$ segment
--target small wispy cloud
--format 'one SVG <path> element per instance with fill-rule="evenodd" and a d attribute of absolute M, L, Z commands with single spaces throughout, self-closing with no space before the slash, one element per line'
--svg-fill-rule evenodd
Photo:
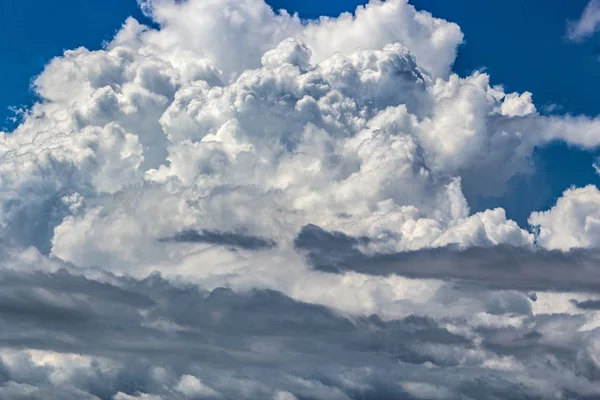
<path fill-rule="evenodd" d="M 567 39 L 574 41 L 581 41 L 591 36 L 599 30 L 600 30 L 600 0 L 591 0 L 585 8 L 582 14 L 578 20 L 568 22 L 567 31 Z"/>
<path fill-rule="evenodd" d="M 595 171 L 599 176 L 600 174 L 600 157 L 596 157 L 592 165 Z"/>

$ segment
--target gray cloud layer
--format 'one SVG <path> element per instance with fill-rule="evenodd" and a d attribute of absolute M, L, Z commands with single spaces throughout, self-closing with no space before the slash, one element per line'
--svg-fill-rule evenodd
<path fill-rule="evenodd" d="M 454 247 L 447 247 L 400 253 L 368 255 L 360 251 L 359 246 L 370 241 L 366 238 L 354 238 L 339 232 L 328 232 L 315 225 L 310 225 L 303 228 L 295 240 L 295 246 L 302 253 L 316 269 L 327 272 L 340 273 L 353 271 L 369 275 L 400 275 L 412 278 L 468 281 L 493 289 L 499 289 L 529 291 L 579 291 L 600 292 L 600 253 L 593 250 L 575 250 L 568 252 L 526 249 L 508 246 L 476 247 L 461 249 Z"/>
<path fill-rule="evenodd" d="M 156 275 L 140 280 L 111 277 L 112 283 L 101 282 L 60 269 L 56 273 L 1 271 L 0 279 L 0 344 L 5 350 L 0 370 L 1 398 L 92 398 L 109 399 L 144 393 L 169 398 L 263 398 L 287 392 L 298 398 L 412 399 L 427 398 L 543 398 L 553 389 L 572 391 L 572 398 L 584 398 L 600 371 L 586 350 L 593 335 L 576 332 L 582 321 L 581 317 L 563 315 L 529 316 L 524 328 L 492 327 L 476 329 L 478 340 L 470 334 L 453 333 L 430 318 L 417 315 L 385 322 L 376 316 L 351 318 L 340 315 L 324 307 L 298 302 L 278 292 L 261 290 L 239 293 L 223 287 L 207 293 L 193 285 L 172 283 Z M 36 364 L 27 354 L 17 352 L 24 348 L 85 355 L 93 360 L 84 365 L 52 367 Z M 529 379 L 523 380 L 519 370 L 496 368 L 489 361 L 503 356 L 528 371 Z M 195 377 L 196 388 L 200 394 L 190 397 L 181 392 L 181 379 L 185 376 Z M 568 342 L 561 341 L 549 327 L 558 323 L 571 335 Z M 34 388 L 42 388 L 38 395 L 16 394 Z M 554 361 L 553 368 L 543 366 L 550 356 Z M 68 379 L 56 379 L 57 367 Z"/>

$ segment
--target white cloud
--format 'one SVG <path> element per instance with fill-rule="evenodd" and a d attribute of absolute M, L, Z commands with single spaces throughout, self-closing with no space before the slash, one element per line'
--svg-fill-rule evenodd
<path fill-rule="evenodd" d="M 532 100 L 532 94 L 529 92 L 525 92 L 521 94 L 515 93 L 511 93 L 506 95 L 501 107 L 501 114 L 509 116 L 524 116 L 534 114 L 537 112 L 536 108 Z"/>
<path fill-rule="evenodd" d="M 273 400 L 296 400 L 297 398 L 292 394 L 288 392 L 277 392 L 273 398 Z"/>
<path fill-rule="evenodd" d="M 570 40 L 577 41 L 583 40 L 591 36 L 600 29 L 600 1 L 596 0 L 590 0 L 577 21 L 569 21 L 567 28 L 567 36 Z"/>
<path fill-rule="evenodd" d="M 558 200 L 555 206 L 548 211 L 532 213 L 528 222 L 539 229 L 537 240 L 540 246 L 550 249 L 568 250 L 574 248 L 600 248 L 600 191 L 594 186 L 590 185 L 584 188 L 566 190 Z"/>
<path fill-rule="evenodd" d="M 487 76 L 479 74 L 463 79 L 453 76 L 449 82 L 439 80 L 434 83 L 418 68 L 409 52 L 400 45 L 387 46 L 381 51 L 362 51 L 347 56 L 337 55 L 307 71 L 306 58 L 311 52 L 297 40 L 286 42 L 264 56 L 264 68 L 247 71 L 226 87 L 214 87 L 202 82 L 183 87 L 175 94 L 174 101 L 160 118 L 160 123 L 171 144 L 168 148 L 168 165 L 146 172 L 146 183 L 154 188 L 136 189 L 137 207 L 184 223 L 172 223 L 159 219 L 147 219 L 145 214 L 126 223 L 135 231 L 166 235 L 174 234 L 173 229 L 203 228 L 227 230 L 247 230 L 262 236 L 292 238 L 301 226 L 316 220 L 336 229 L 351 229 L 353 234 L 381 235 L 381 231 L 396 232 L 400 240 L 397 248 L 415 249 L 448 242 L 437 238 L 469 215 L 465 204 L 454 210 L 452 205 L 465 203 L 459 184 L 452 176 L 463 174 L 470 185 L 493 192 L 523 166 L 530 144 L 487 126 L 489 115 L 501 114 L 503 93 L 489 87 Z M 55 254 L 79 262 L 60 249 L 65 246 L 62 225 L 53 240 Z M 107 238 L 91 240 L 80 230 L 75 239 L 107 246 Z M 110 233 L 115 243 L 121 243 L 123 231 L 119 223 Z M 463 244 L 498 243 L 499 238 L 486 240 L 487 230 L 483 228 L 483 242 L 467 242 Z M 515 158 L 514 163 L 500 164 L 499 154 Z M 70 217 L 64 221 L 74 233 L 76 219 Z M 103 222 L 93 222 L 95 232 L 100 232 Z M 155 203 L 149 195 L 163 192 Z M 167 208 L 170 199 L 182 205 Z M 110 202 L 130 201 L 126 195 Z M 94 262 L 94 257 L 82 254 L 83 259 Z M 87 247 L 72 243 L 79 252 Z M 103 213 L 92 213 L 108 218 L 105 206 Z M 496 182 L 487 175 L 493 169 Z M 453 107 L 461 107 L 464 111 L 458 114 Z M 190 203 L 190 196 L 202 199 Z M 489 152 L 489 156 L 481 158 L 482 152 Z M 149 200 L 148 208 L 140 205 Z"/>
<path fill-rule="evenodd" d="M 581 117 L 542 117 L 537 112 L 530 93 L 506 93 L 499 87 L 490 87 L 488 75 L 479 73 L 463 78 L 448 73 L 462 35 L 456 25 L 432 17 L 399 0 L 374 2 L 352 14 L 302 23 L 297 17 L 274 12 L 260 0 L 238 2 L 190 1 L 181 4 L 163 0 L 144 4 L 161 26 L 160 30 L 144 28 L 131 18 L 104 51 L 77 49 L 53 60 L 35 82 L 36 90 L 45 101 L 36 105 L 17 129 L 2 140 L 10 162 L 1 165 L 9 195 L 4 204 L 39 185 L 28 204 L 12 205 L 4 217 L 4 236 L 21 245 L 33 244 L 73 262 L 110 267 L 148 263 L 149 259 L 178 261 L 155 241 L 190 228 L 246 232 L 288 244 L 304 224 L 315 222 L 326 228 L 379 238 L 373 249 L 409 250 L 455 243 L 462 246 L 503 244 L 530 246 L 533 238 L 497 210 L 470 216 L 462 190 L 472 195 L 500 196 L 509 178 L 530 168 L 529 156 L 535 146 L 557 139 L 588 147 L 598 146 L 596 121 Z M 20 228 L 49 209 L 53 218 L 44 221 L 45 234 Z M 55 200 L 76 194 L 87 200 L 76 207 Z M 42 168 L 50 179 L 34 183 Z M 361 37 L 349 38 L 347 32 L 362 32 Z"/>
<path fill-rule="evenodd" d="M 221 397 L 218 393 L 209 387 L 203 384 L 199 379 L 194 376 L 188 375 L 184 375 L 176 385 L 175 390 L 181 393 L 188 398 L 195 398 L 200 397 L 204 398 L 208 397 L 210 398 Z"/>
<path fill-rule="evenodd" d="M 463 36 L 457 24 L 434 18 L 428 13 L 416 11 L 406 0 L 378 1 L 357 8 L 354 14 L 346 13 L 337 18 L 322 18 L 304 23 L 296 16 L 291 16 L 284 11 L 276 13 L 263 0 L 224 1 L 220 0 L 177 2 L 169 0 L 142 0 L 141 2 L 162 28 L 159 35 L 152 33 L 146 38 L 155 51 L 164 52 L 169 57 L 177 56 L 178 51 L 192 51 L 194 55 L 209 58 L 228 77 L 237 76 L 245 70 L 259 66 L 262 55 L 286 38 L 299 37 L 312 49 L 315 62 L 323 61 L 337 52 L 348 54 L 358 49 L 369 50 L 381 49 L 388 43 L 401 42 L 412 51 L 426 70 L 435 76 L 447 76 L 456 55 L 456 48 L 462 41 Z"/>

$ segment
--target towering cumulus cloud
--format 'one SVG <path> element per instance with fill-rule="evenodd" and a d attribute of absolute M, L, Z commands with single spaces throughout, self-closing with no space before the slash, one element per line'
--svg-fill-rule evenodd
<path fill-rule="evenodd" d="M 543 116 L 537 112 L 530 93 L 507 93 L 480 71 L 461 78 L 450 71 L 463 36 L 458 26 L 417 10 L 404 0 L 372 1 L 352 14 L 307 21 L 272 9 L 261 0 L 144 0 L 139 5 L 157 24 L 155 29 L 129 19 L 103 50 L 74 49 L 51 61 L 33 83 L 40 100 L 25 115 L 18 128 L 0 135 L 0 399 L 576 399 L 600 397 L 600 333 L 597 329 L 600 292 L 600 194 L 595 187 L 569 189 L 549 211 L 532 213 L 529 230 L 508 219 L 501 208 L 472 213 L 466 198 L 503 195 L 512 176 L 533 171 L 532 151 L 554 140 L 589 149 L 600 146 L 600 119 L 572 116 Z"/>

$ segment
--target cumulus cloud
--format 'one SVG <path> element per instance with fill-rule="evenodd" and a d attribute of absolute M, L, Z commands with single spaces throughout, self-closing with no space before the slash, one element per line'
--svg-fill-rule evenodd
<path fill-rule="evenodd" d="M 490 87 L 488 75 L 478 73 L 462 78 L 449 73 L 462 34 L 457 26 L 416 10 L 404 1 L 375 2 L 339 17 L 308 21 L 273 10 L 260 0 L 232 3 L 151 1 L 141 5 L 160 25 L 160 29 L 147 28 L 130 19 L 103 51 L 73 50 L 53 60 L 34 82 L 41 101 L 14 132 L 2 136 L 6 156 L 2 174 L 7 188 L 2 237 L 18 245 L 31 245 L 78 264 L 116 266 L 157 253 L 156 239 L 174 237 L 184 231 L 238 232 L 290 243 L 303 225 L 316 222 L 327 228 L 378 238 L 380 248 L 398 251 L 457 244 L 465 247 L 491 243 L 530 246 L 534 238 L 495 209 L 471 216 L 465 197 L 502 195 L 511 176 L 530 171 L 533 148 L 556 139 L 587 147 L 597 146 L 597 121 L 581 117 L 543 117 L 538 114 L 530 93 L 505 93 L 501 87 Z M 81 200 L 75 212 L 62 199 L 74 196 Z M 31 199 L 24 205 L 18 199 L 25 190 Z M 348 38 L 347 32 L 365 32 L 358 38 Z M 35 182 L 44 173 L 48 179 Z"/>
<path fill-rule="evenodd" d="M 463 36 L 458 26 L 416 9 L 404 0 L 374 1 L 342 16 L 307 21 L 271 8 L 261 0 L 144 0 L 139 4 L 158 26 L 152 29 L 130 18 L 102 50 L 73 49 L 52 60 L 33 82 L 39 99 L 13 132 L 0 132 L 0 345 L 5 349 L 0 367 L 0 398 L 180 399 L 191 398 L 375 398 L 480 398 L 484 395 L 523 398 L 581 398 L 598 396 L 597 373 L 597 236 L 595 227 L 600 201 L 597 187 L 567 190 L 552 209 L 531 214 L 529 231 L 509 219 L 501 208 L 472 213 L 467 198 L 503 195 L 512 176 L 533 171 L 532 151 L 554 140 L 589 149 L 600 146 L 599 119 L 580 116 L 545 116 L 538 113 L 531 93 L 508 93 L 480 71 L 461 78 L 450 71 Z"/>
<path fill-rule="evenodd" d="M 596 0 L 590 0 L 579 19 L 575 21 L 569 21 L 567 28 L 567 36 L 570 40 L 577 41 L 583 40 L 591 36 L 599 30 L 600 26 L 600 1 Z"/>

